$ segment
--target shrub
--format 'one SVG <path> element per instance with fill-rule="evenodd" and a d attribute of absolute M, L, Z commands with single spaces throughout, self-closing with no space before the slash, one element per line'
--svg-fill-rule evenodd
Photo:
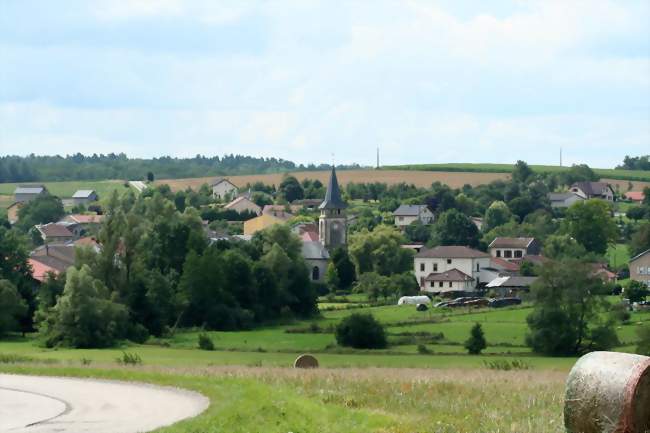
<path fill-rule="evenodd" d="M 484 366 L 489 369 L 498 370 L 508 371 L 513 370 L 527 370 L 531 368 L 529 364 L 522 360 L 515 359 L 513 360 L 501 360 L 487 361 L 483 361 Z"/>
<path fill-rule="evenodd" d="M 378 349 L 387 347 L 387 341 L 384 327 L 372 315 L 355 313 L 343 319 L 337 327 L 335 332 L 337 343 L 342 346 L 352 347 L 362 349 Z"/>
<path fill-rule="evenodd" d="M 432 354 L 433 352 L 433 351 L 423 344 L 420 344 L 417 346 L 417 350 L 419 354 Z"/>
<path fill-rule="evenodd" d="M 625 324 L 630 321 L 631 315 L 627 306 L 623 304 L 614 305 L 610 311 L 610 314 L 613 320 Z"/>
<path fill-rule="evenodd" d="M 212 351 L 216 349 L 213 342 L 211 338 L 207 334 L 203 333 L 201 333 L 198 337 L 198 347 L 202 350 Z"/>
<path fill-rule="evenodd" d="M 136 353 L 123 352 L 121 357 L 118 357 L 116 360 L 118 364 L 127 365 L 138 365 L 142 364 L 142 360 L 140 356 Z"/>
<path fill-rule="evenodd" d="M 481 353 L 485 349 L 487 345 L 482 327 L 478 322 L 471 328 L 470 336 L 463 346 L 468 350 L 468 354 L 476 355 Z"/>

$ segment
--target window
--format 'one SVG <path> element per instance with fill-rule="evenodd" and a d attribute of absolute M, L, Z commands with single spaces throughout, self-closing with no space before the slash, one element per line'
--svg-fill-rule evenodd
<path fill-rule="evenodd" d="M 521 258 L 523 254 L 521 250 L 516 250 L 514 253 L 515 258 Z"/>
<path fill-rule="evenodd" d="M 480 270 L 480 266 L 478 262 L 476 264 L 476 272 L 479 272 Z"/>
<path fill-rule="evenodd" d="M 452 259 L 447 259 L 447 264 L 451 264 L 452 263 Z"/>
<path fill-rule="evenodd" d="M 501 250 L 496 250 L 496 257 L 501 257 Z"/>
<path fill-rule="evenodd" d="M 637 273 L 640 275 L 645 275 L 645 271 L 644 267 L 638 267 Z"/>
<path fill-rule="evenodd" d="M 504 257 L 507 258 L 512 258 L 512 251 L 510 250 L 505 250 L 504 253 Z"/>
<path fill-rule="evenodd" d="M 337 214 L 339 214 L 340 216 L 341 210 L 339 209 L 337 209 Z"/>
<path fill-rule="evenodd" d="M 425 271 L 425 265 L 426 264 L 422 263 L 420 265 L 420 270 L 421 272 Z"/>
<path fill-rule="evenodd" d="M 312 280 L 317 281 L 319 280 L 320 272 L 318 266 L 314 266 L 312 270 Z"/>
<path fill-rule="evenodd" d="M 404 219 L 404 217 L 400 216 L 399 215 L 398 219 L 401 223 Z"/>
<path fill-rule="evenodd" d="M 434 287 L 434 283 L 432 280 L 430 283 L 430 287 Z"/>
<path fill-rule="evenodd" d="M 452 283 L 450 280 L 449 285 L 450 289 L 452 287 Z"/>
<path fill-rule="evenodd" d="M 433 271 L 436 272 L 438 271 L 438 265 L 439 264 L 435 263 L 433 265 Z"/>
<path fill-rule="evenodd" d="M 441 280 L 439 283 L 439 287 L 443 287 L 443 283 Z"/>

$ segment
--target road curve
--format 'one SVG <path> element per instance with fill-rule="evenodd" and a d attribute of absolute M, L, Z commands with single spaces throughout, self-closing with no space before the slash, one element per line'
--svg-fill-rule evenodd
<path fill-rule="evenodd" d="M 199 414 L 209 406 L 209 399 L 197 393 L 176 389 L 136 383 L 83 379 L 0 374 L 0 433 L 137 433 L 147 432 Z"/>

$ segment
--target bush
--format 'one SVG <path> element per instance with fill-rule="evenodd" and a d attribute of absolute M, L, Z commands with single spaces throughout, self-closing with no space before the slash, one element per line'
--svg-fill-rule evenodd
<path fill-rule="evenodd" d="M 355 313 L 343 319 L 337 327 L 335 332 L 337 343 L 342 346 L 352 347 L 362 349 L 379 349 L 387 347 L 387 341 L 384 327 L 372 315 Z"/>
<path fill-rule="evenodd" d="M 487 345 L 482 327 L 478 322 L 472 327 L 468 341 L 467 339 L 463 346 L 467 349 L 469 354 L 476 355 L 481 353 L 485 349 Z"/>
<path fill-rule="evenodd" d="M 513 360 L 501 360 L 487 361 L 483 361 L 484 366 L 489 369 L 506 371 L 515 370 L 527 370 L 531 368 L 529 364 L 522 360 L 515 359 Z"/>
<path fill-rule="evenodd" d="M 213 342 L 209 335 L 204 333 L 200 333 L 198 337 L 198 347 L 202 350 L 212 351 L 216 349 Z"/>
<path fill-rule="evenodd" d="M 129 339 L 134 342 L 140 344 L 144 344 L 148 339 L 150 335 L 148 330 L 142 325 L 138 323 L 132 326 L 129 332 Z"/>
<path fill-rule="evenodd" d="M 419 354 L 432 354 L 433 352 L 433 351 L 423 344 L 420 344 L 417 346 L 417 350 Z"/>
<path fill-rule="evenodd" d="M 117 363 L 124 365 L 138 365 L 142 364 L 142 360 L 140 356 L 136 353 L 123 352 L 121 357 L 116 358 Z"/>
<path fill-rule="evenodd" d="M 631 315 L 627 306 L 623 304 L 614 305 L 610 311 L 610 314 L 613 320 L 625 324 L 630 321 Z"/>

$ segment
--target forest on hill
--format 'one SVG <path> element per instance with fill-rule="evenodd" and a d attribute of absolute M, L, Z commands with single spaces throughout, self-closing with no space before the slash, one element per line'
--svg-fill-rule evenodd
<path fill-rule="evenodd" d="M 37 156 L 33 154 L 25 157 L 17 156 L 0 156 L 0 183 L 11 182 L 29 182 L 120 179 L 129 180 L 144 180 L 149 177 L 172 179 L 207 176 L 274 173 L 301 170 L 321 170 L 330 168 L 328 164 L 312 165 L 299 164 L 279 158 L 268 158 L 239 155 L 229 155 L 208 157 L 200 155 L 190 158 L 174 158 L 167 156 L 150 159 L 130 158 L 124 154 L 94 154 L 88 156 L 78 153 L 74 155 Z M 339 166 L 339 168 L 359 168 L 358 164 L 349 166 Z"/>

